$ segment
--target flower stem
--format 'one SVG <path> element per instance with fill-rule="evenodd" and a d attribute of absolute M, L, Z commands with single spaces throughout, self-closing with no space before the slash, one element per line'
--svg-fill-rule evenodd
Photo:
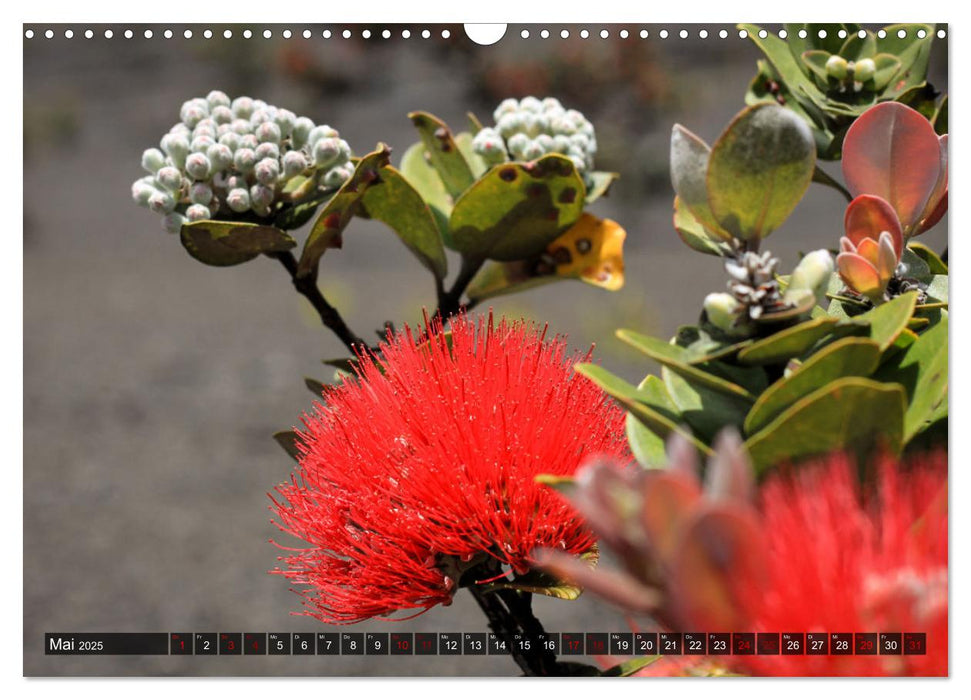
<path fill-rule="evenodd" d="M 436 314 L 445 320 L 450 316 L 458 313 L 461 308 L 460 300 L 468 285 L 485 262 L 484 258 L 475 258 L 463 256 L 460 271 L 451 289 L 446 292 L 443 286 L 439 286 L 438 300 L 439 304 Z"/>
<path fill-rule="evenodd" d="M 316 283 L 315 276 L 301 277 L 297 275 L 298 262 L 291 252 L 286 251 L 270 255 L 280 261 L 289 274 L 296 290 L 310 302 L 319 315 L 323 324 L 333 332 L 352 353 L 367 349 L 368 344 L 352 331 L 347 325 L 336 308 L 329 303 L 320 291 Z"/>
<path fill-rule="evenodd" d="M 815 182 L 831 187 L 841 193 L 848 201 L 852 201 L 852 196 L 846 188 L 824 171 L 817 165 L 814 170 L 812 180 Z"/>
<path fill-rule="evenodd" d="M 482 585 L 471 582 L 468 587 L 472 595 L 488 619 L 490 629 L 504 641 L 514 660 L 526 676 L 549 676 L 594 675 L 598 672 L 592 667 L 583 664 L 558 662 L 554 653 L 545 647 L 540 641 L 545 632 L 541 623 L 532 612 L 532 594 L 509 589 L 486 591 Z M 466 573 L 467 581 L 470 574 L 477 580 L 493 577 L 499 569 L 498 562 L 491 559 Z M 529 640 L 528 648 L 516 643 L 516 635 L 520 635 L 520 641 Z"/>

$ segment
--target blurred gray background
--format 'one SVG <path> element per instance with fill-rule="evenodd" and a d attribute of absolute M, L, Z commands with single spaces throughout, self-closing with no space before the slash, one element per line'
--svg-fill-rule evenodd
<path fill-rule="evenodd" d="M 585 112 L 598 129 L 598 169 L 619 171 L 623 177 L 592 210 L 625 226 L 627 287 L 614 295 L 576 282 L 563 282 L 491 302 L 498 314 L 542 320 L 582 351 L 595 342 L 598 361 L 634 382 L 655 368 L 612 337 L 618 326 L 666 336 L 697 318 L 704 295 L 725 285 L 719 260 L 689 251 L 672 230 L 667 158 L 670 127 L 678 121 L 711 142 L 739 109 L 760 52 L 748 40 L 716 38 L 720 25 L 705 25 L 710 38 L 677 38 L 678 25 L 664 41 L 650 25 L 650 39 L 620 38 L 613 24 L 609 41 L 598 38 L 603 26 L 585 25 L 592 38 L 562 40 L 555 24 L 550 38 L 521 39 L 517 25 L 494 47 L 474 46 L 455 25 L 448 40 L 419 38 L 420 26 L 404 41 L 399 25 L 387 41 L 373 25 L 371 39 L 320 38 L 323 27 L 293 25 L 294 38 L 262 38 L 263 26 L 252 26 L 255 37 L 223 39 L 221 25 L 207 41 L 197 25 L 192 40 L 182 39 L 183 26 L 152 27 L 155 37 L 125 39 L 119 25 L 110 41 L 96 25 L 94 37 L 64 39 L 61 25 L 49 41 L 41 25 L 24 45 L 24 673 L 36 675 L 515 675 L 519 669 L 504 657 L 53 657 L 43 655 L 43 632 L 116 631 L 486 631 L 485 619 L 467 593 L 413 621 L 328 628 L 313 619 L 289 615 L 301 606 L 283 578 L 266 574 L 278 562 L 266 493 L 289 476 L 293 464 L 269 436 L 294 424 L 313 401 L 302 377 L 328 378 L 320 359 L 347 355 L 342 345 L 324 329 L 276 262 L 262 258 L 232 269 L 209 268 L 188 257 L 176 238 L 161 231 L 159 218 L 131 203 L 130 183 L 140 175 L 139 156 L 177 121 L 180 103 L 215 88 L 264 99 L 338 128 L 358 154 L 385 140 L 399 156 L 417 138 L 405 113 L 418 109 L 433 112 L 460 130 L 470 109 L 486 120 L 504 96 L 552 95 Z M 435 302 L 431 278 L 387 229 L 356 219 L 345 234 L 344 250 L 328 252 L 321 264 L 320 286 L 358 333 L 369 335 L 387 320 L 415 322 Z M 802 251 L 837 245 L 846 201 L 833 191 L 814 184 L 789 221 L 768 242 L 789 271 Z M 625 631 L 624 617 L 589 598 L 573 602 L 537 600 L 538 615 L 550 631 Z M 931 82 L 946 91 L 947 42 L 938 40 L 932 52 Z M 923 239 L 938 251 L 946 245 L 947 219 Z"/>

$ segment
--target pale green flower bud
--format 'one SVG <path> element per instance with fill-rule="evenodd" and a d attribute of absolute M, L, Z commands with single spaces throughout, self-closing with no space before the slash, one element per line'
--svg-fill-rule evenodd
<path fill-rule="evenodd" d="M 171 192 L 180 192 L 183 182 L 183 177 L 181 172 L 177 168 L 170 166 L 166 166 L 157 171 L 155 178 L 160 187 Z"/>
<path fill-rule="evenodd" d="M 211 111 L 218 107 L 224 107 L 229 108 L 231 104 L 230 98 L 223 91 L 213 90 L 207 95 L 206 100 Z"/>
<path fill-rule="evenodd" d="M 581 156 L 573 155 L 568 155 L 568 157 L 574 164 L 577 170 L 581 172 L 585 170 L 587 166 L 586 159 Z"/>
<path fill-rule="evenodd" d="M 254 134 L 245 134 L 240 137 L 240 142 L 239 147 L 248 148 L 254 150 L 258 147 L 260 143 Z"/>
<path fill-rule="evenodd" d="M 838 81 L 844 81 L 848 74 L 848 62 L 841 56 L 832 54 L 825 64 L 825 69 L 828 76 L 833 78 Z"/>
<path fill-rule="evenodd" d="M 141 163 L 143 168 L 150 173 L 155 173 L 161 168 L 165 166 L 165 155 L 159 150 L 151 147 L 143 152 Z"/>
<path fill-rule="evenodd" d="M 543 109 L 543 104 L 538 98 L 531 96 L 527 96 L 520 101 L 519 106 L 520 111 L 535 113 L 541 112 Z"/>
<path fill-rule="evenodd" d="M 543 156 L 545 153 L 541 145 L 534 141 L 530 141 L 527 146 L 523 149 L 522 156 L 523 159 L 529 161 L 535 160 Z"/>
<path fill-rule="evenodd" d="M 149 206 L 149 200 L 157 190 L 153 185 L 143 180 L 138 180 L 131 185 L 132 197 L 136 204 L 147 207 Z"/>
<path fill-rule="evenodd" d="M 280 173 L 280 168 L 279 161 L 274 158 L 265 158 L 257 162 L 254 171 L 254 176 L 259 183 L 266 185 L 271 185 L 276 183 Z"/>
<path fill-rule="evenodd" d="M 226 198 L 226 204 L 233 212 L 242 213 L 250 209 L 250 196 L 247 189 L 239 188 L 235 188 L 230 191 Z"/>
<path fill-rule="evenodd" d="M 185 217 L 191 222 L 209 219 L 211 218 L 211 214 L 210 210 L 207 206 L 200 204 L 191 204 L 186 210 Z"/>
<path fill-rule="evenodd" d="M 488 128 L 483 128 L 476 135 L 473 140 L 473 150 L 489 162 L 494 163 L 504 161 L 506 156 L 505 147 L 502 137 L 494 129 Z"/>
<path fill-rule="evenodd" d="M 280 130 L 282 137 L 287 137 L 291 134 L 296 122 L 296 116 L 292 111 L 284 109 L 279 109 L 276 114 L 275 121 Z"/>
<path fill-rule="evenodd" d="M 173 211 L 177 203 L 171 193 L 157 189 L 148 199 L 148 206 L 155 214 L 167 214 Z"/>
<path fill-rule="evenodd" d="M 275 190 L 273 186 L 262 184 L 256 184 L 250 188 L 250 197 L 253 209 L 266 210 L 273 203 L 275 196 Z"/>
<path fill-rule="evenodd" d="M 284 175 L 286 179 L 290 179 L 304 172 L 307 168 L 309 164 L 305 155 L 300 151 L 288 151 L 283 158 L 283 165 Z"/>
<path fill-rule="evenodd" d="M 547 134 L 541 134 L 533 141 L 543 149 L 544 154 L 552 152 L 554 148 L 554 141 L 553 137 Z"/>
<path fill-rule="evenodd" d="M 190 177 L 196 180 L 205 180 L 209 177 L 211 170 L 211 164 L 207 156 L 202 153 L 192 153 L 187 157 L 185 168 Z"/>
<path fill-rule="evenodd" d="M 272 114 L 266 109 L 261 109 L 254 111 L 249 120 L 254 130 L 260 125 L 267 122 L 272 121 Z"/>
<path fill-rule="evenodd" d="M 185 136 L 181 134 L 174 134 L 170 133 L 163 137 L 160 144 L 162 152 L 165 152 L 177 167 L 182 167 L 186 157 L 190 151 L 190 146 L 189 142 Z"/>
<path fill-rule="evenodd" d="M 169 132 L 171 134 L 179 134 L 185 136 L 190 139 L 191 129 L 183 123 L 180 122 L 174 125 L 173 125 Z"/>
<path fill-rule="evenodd" d="M 238 119 L 243 119 L 248 120 L 254 110 L 254 101 L 249 97 L 241 96 L 232 101 L 231 105 L 231 109 L 234 115 Z"/>
<path fill-rule="evenodd" d="M 199 122 L 209 115 L 208 105 L 203 102 L 202 104 L 194 100 L 190 100 L 182 105 L 180 112 L 180 118 L 184 124 L 191 128 L 195 127 Z"/>
<path fill-rule="evenodd" d="M 309 133 L 307 143 L 313 148 L 317 142 L 323 139 L 330 139 L 338 137 L 338 131 L 329 126 L 325 125 L 320 125 L 313 128 Z"/>
<path fill-rule="evenodd" d="M 234 154 L 234 165 L 237 170 L 243 173 L 247 173 L 253 170 L 257 162 L 255 151 L 253 149 L 241 147 L 236 150 Z"/>
<path fill-rule="evenodd" d="M 240 137 L 237 133 L 230 131 L 220 136 L 217 142 L 228 147 L 231 151 L 235 151 L 240 146 Z"/>
<path fill-rule="evenodd" d="M 221 138 L 221 137 L 229 133 L 233 133 L 232 130 L 231 124 L 223 123 L 218 126 L 216 130 L 216 138 L 218 142 Z"/>
<path fill-rule="evenodd" d="M 215 139 L 212 136 L 204 135 L 194 137 L 190 144 L 190 151 L 198 153 L 204 153 L 207 151 L 208 147 L 216 143 Z"/>
<path fill-rule="evenodd" d="M 876 68 L 875 62 L 871 59 L 867 58 L 856 62 L 854 68 L 854 80 L 861 82 L 866 82 L 870 80 L 874 77 Z"/>
<path fill-rule="evenodd" d="M 292 143 L 294 148 L 301 148 L 308 143 L 310 133 L 315 127 L 314 122 L 310 119 L 306 117 L 299 117 L 294 123 L 291 134 Z"/>
<path fill-rule="evenodd" d="M 553 150 L 558 153 L 566 154 L 572 146 L 572 143 L 569 137 L 561 134 L 553 137 Z"/>
<path fill-rule="evenodd" d="M 554 134 L 560 134 L 570 136 L 578 133 L 579 127 L 576 120 L 564 114 L 551 122 L 551 128 Z"/>
<path fill-rule="evenodd" d="M 169 233 L 175 234 L 179 233 L 182 227 L 187 221 L 186 217 L 176 212 L 170 212 L 163 219 L 163 228 Z"/>
<path fill-rule="evenodd" d="M 341 153 L 339 140 L 331 137 L 318 140 L 314 143 L 313 148 L 314 163 L 318 167 L 323 168 L 327 168 L 338 162 Z"/>
<path fill-rule="evenodd" d="M 266 121 L 258 125 L 254 133 L 261 142 L 277 144 L 281 141 L 282 135 L 280 127 L 273 121 Z"/>
<path fill-rule="evenodd" d="M 353 168 L 343 166 L 339 166 L 332 169 L 323 177 L 322 182 L 325 187 L 330 188 L 337 188 L 344 184 L 353 174 Z"/>
<path fill-rule="evenodd" d="M 796 296 L 802 297 L 804 292 L 808 292 L 815 296 L 817 303 L 821 304 L 825 298 L 829 282 L 835 268 L 832 256 L 827 250 L 821 249 L 806 254 L 793 271 L 789 285 L 784 296 L 784 300 L 791 303 L 796 303 Z"/>
<path fill-rule="evenodd" d="M 350 147 L 348 143 L 343 139 L 339 139 L 339 157 L 337 162 L 343 164 L 348 162 L 352 156 L 352 152 Z"/>
<path fill-rule="evenodd" d="M 233 152 L 225 145 L 216 143 L 208 148 L 206 154 L 213 172 L 223 170 L 233 165 L 234 159 Z"/>
<path fill-rule="evenodd" d="M 189 198 L 192 203 L 207 206 L 209 206 L 213 198 L 213 192 L 210 186 L 205 183 L 194 183 L 189 190 Z"/>
<path fill-rule="evenodd" d="M 740 304 L 731 294 L 723 292 L 706 295 L 703 306 L 709 322 L 717 328 L 729 334 L 737 333 L 736 322 L 742 309 Z"/>
<path fill-rule="evenodd" d="M 258 111 L 265 110 L 268 106 L 266 102 L 260 99 L 255 99 L 252 103 L 254 112 Z"/>
<path fill-rule="evenodd" d="M 231 124 L 234 120 L 234 116 L 230 108 L 226 106 L 217 106 L 212 110 L 211 117 L 216 124 L 220 126 Z"/>
<path fill-rule="evenodd" d="M 508 98 L 503 100 L 493 113 L 493 120 L 498 123 L 504 115 L 517 112 L 519 108 L 519 104 L 517 100 L 513 98 Z"/>
<path fill-rule="evenodd" d="M 227 177 L 223 184 L 225 189 L 230 190 L 241 188 L 248 188 L 248 183 L 245 177 L 238 175 L 234 175 Z"/>
<path fill-rule="evenodd" d="M 278 159 L 280 158 L 280 151 L 279 146 L 275 143 L 260 143 L 255 150 L 257 161 L 267 158 Z"/>
<path fill-rule="evenodd" d="M 504 115 L 498 120 L 496 128 L 502 136 L 508 140 L 513 135 L 517 133 L 522 128 L 523 120 L 519 113 L 509 113 Z"/>
<path fill-rule="evenodd" d="M 562 111 L 563 107 L 559 100 L 553 97 L 547 97 L 542 100 L 542 105 L 543 109 L 547 112 L 554 111 Z"/>
<path fill-rule="evenodd" d="M 231 127 L 234 132 L 240 135 L 252 134 L 252 127 L 248 120 L 236 119 L 231 123 Z"/>

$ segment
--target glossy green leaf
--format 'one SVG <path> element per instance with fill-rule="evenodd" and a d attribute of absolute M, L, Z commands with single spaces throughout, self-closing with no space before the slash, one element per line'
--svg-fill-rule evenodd
<path fill-rule="evenodd" d="M 548 245 L 577 221 L 582 213 L 584 185 L 571 160 L 551 153 L 532 163 L 508 163 L 492 169 L 476 182 L 457 200 L 449 221 L 453 246 L 465 255 L 507 261 L 526 258 L 541 253 Z"/>
<path fill-rule="evenodd" d="M 632 452 L 640 464 L 647 468 L 663 468 L 667 463 L 667 458 L 664 439 L 647 427 L 632 414 L 628 413 L 626 417 L 626 435 Z M 671 399 L 661 379 L 654 375 L 648 375 L 637 388 L 641 402 L 656 408 L 663 414 L 675 419 L 678 415 L 677 407 Z"/>
<path fill-rule="evenodd" d="M 898 453 L 903 442 L 906 395 L 904 388 L 898 384 L 886 384 L 859 377 L 846 377 L 832 382 L 797 401 L 773 420 L 769 425 L 749 438 L 745 443 L 756 470 L 760 474 L 777 465 L 841 449 L 866 449 L 881 445 Z"/>
<path fill-rule="evenodd" d="M 752 405 L 750 401 L 714 390 L 696 381 L 685 378 L 667 367 L 662 367 L 662 376 L 665 387 L 683 419 L 692 429 L 693 433 L 708 444 L 712 444 L 716 436 L 724 427 L 732 426 L 740 430 L 746 415 Z"/>
<path fill-rule="evenodd" d="M 587 172 L 585 178 L 586 192 L 585 201 L 589 205 L 601 197 L 608 195 L 610 188 L 615 180 L 619 179 L 619 174 L 614 172 L 598 171 Z"/>
<path fill-rule="evenodd" d="M 895 56 L 884 53 L 874 55 L 873 59 L 876 67 L 873 79 L 873 89 L 879 92 L 884 90 L 898 74 L 902 63 Z"/>
<path fill-rule="evenodd" d="M 636 657 L 620 663 L 603 671 L 601 675 L 607 677 L 629 677 L 641 670 L 661 659 L 661 655 Z"/>
<path fill-rule="evenodd" d="M 681 201 L 679 197 L 675 197 L 673 222 L 675 230 L 683 242 L 691 248 L 702 253 L 724 257 L 728 252 L 727 246 L 720 240 L 708 232 L 701 223 Z"/>
<path fill-rule="evenodd" d="M 930 53 L 934 35 L 934 24 L 895 24 L 884 27 L 885 36 L 877 38 L 877 52 L 890 54 L 898 58 L 901 64 L 897 81 L 889 87 L 887 96 L 892 97 L 900 94 L 910 88 L 921 84 L 925 81 Z M 920 29 L 925 32 L 924 39 L 918 38 L 917 33 Z M 903 39 L 897 35 L 901 29 L 906 35 Z"/>
<path fill-rule="evenodd" d="M 455 142 L 460 152 L 465 159 L 475 179 L 479 178 L 489 167 L 485 160 L 473 150 L 472 142 L 474 137 L 470 132 L 462 132 L 454 136 Z"/>
<path fill-rule="evenodd" d="M 804 52 L 800 57 L 804 65 L 808 70 L 816 79 L 821 88 L 825 89 L 827 85 L 829 76 L 826 67 L 827 62 L 833 54 L 822 50 L 810 50 Z"/>
<path fill-rule="evenodd" d="M 434 168 L 428 162 L 424 144 L 420 142 L 410 146 L 403 155 L 399 169 L 401 173 L 416 190 L 431 209 L 440 212 L 446 220 L 451 212 L 454 202 Z"/>
<path fill-rule="evenodd" d="M 925 426 L 941 403 L 946 400 L 948 385 L 948 322 L 946 317 L 923 334 L 892 362 L 882 365 L 874 378 L 884 381 L 900 383 L 906 391 L 909 400 L 904 423 L 904 441 L 908 441 Z"/>
<path fill-rule="evenodd" d="M 949 279 L 948 274 L 935 274 L 925 291 L 927 296 L 928 302 L 941 302 L 947 305 L 948 301 Z"/>
<path fill-rule="evenodd" d="M 755 399 L 753 393 L 743 386 L 712 373 L 701 367 L 690 364 L 691 358 L 685 349 L 658 339 L 629 330 L 622 329 L 617 331 L 617 337 L 662 365 L 671 369 L 686 378 L 717 391 L 751 401 Z"/>
<path fill-rule="evenodd" d="M 416 189 L 394 167 L 386 166 L 380 170 L 380 180 L 366 190 L 362 199 L 360 212 L 363 216 L 383 222 L 393 230 L 416 258 L 440 280 L 444 279 L 447 273 L 447 259 L 438 227 L 430 210 Z"/>
<path fill-rule="evenodd" d="M 762 365 L 786 363 L 791 358 L 800 356 L 820 340 L 834 331 L 839 321 L 836 317 L 827 316 L 809 320 L 794 326 L 787 328 L 765 338 L 758 340 L 739 351 L 737 361 L 744 365 Z"/>
<path fill-rule="evenodd" d="M 912 252 L 926 264 L 930 273 L 934 275 L 948 275 L 948 266 L 933 250 L 924 244 L 916 241 L 911 241 L 906 245 Z"/>
<path fill-rule="evenodd" d="M 839 55 L 849 61 L 857 61 L 861 59 L 873 57 L 877 52 L 877 47 L 875 35 L 867 30 L 861 38 L 858 33 L 851 34 L 844 42 L 839 51 Z"/>
<path fill-rule="evenodd" d="M 868 323 L 870 328 L 869 337 L 879 343 L 881 351 L 884 351 L 892 345 L 897 337 L 907 326 L 913 314 L 917 297 L 916 292 L 909 292 L 888 302 L 875 307 L 869 311 L 854 318 Z"/>
<path fill-rule="evenodd" d="M 299 461 L 298 437 L 296 432 L 291 430 L 277 432 L 273 436 L 274 440 L 281 446 L 294 461 Z"/>
<path fill-rule="evenodd" d="M 454 199 L 459 197 L 475 180 L 472 170 L 459 148 L 448 126 L 435 116 L 424 112 L 413 112 L 408 115 L 419 134 L 429 157 L 431 166 L 437 171 L 446 190 Z"/>
<path fill-rule="evenodd" d="M 341 187 L 324 207 L 315 222 L 304 246 L 298 266 L 297 276 L 304 277 L 315 275 L 319 261 L 328 248 L 338 248 L 342 245 L 341 234 L 356 213 L 368 188 L 380 181 L 380 170 L 389 164 L 390 150 L 385 144 L 379 144 L 377 150 L 364 156 L 357 165 L 353 174 Z"/>
<path fill-rule="evenodd" d="M 652 431 L 665 440 L 673 433 L 678 433 L 684 437 L 702 453 L 709 456 L 713 454 L 712 449 L 699 440 L 690 432 L 676 422 L 678 418 L 666 414 L 648 403 L 653 398 L 648 394 L 643 394 L 634 386 L 596 364 L 580 363 L 575 366 L 577 372 L 590 379 Z"/>
<path fill-rule="evenodd" d="M 250 223 L 244 223 L 209 220 L 203 220 L 182 225 L 180 236 L 182 244 L 192 257 L 208 265 L 221 267 L 238 265 L 253 259 L 263 253 L 283 252 L 295 247 L 296 241 L 285 232 L 277 228 Z"/>
<path fill-rule="evenodd" d="M 804 195 L 812 179 L 816 158 L 814 138 L 805 121 L 779 105 L 762 104 L 748 107 L 736 117 L 712 148 L 707 173 L 708 198 L 712 213 L 722 228 L 741 240 L 756 240 L 764 238 L 784 222 Z"/>
<path fill-rule="evenodd" d="M 745 434 L 751 435 L 764 427 L 780 413 L 801 398 L 835 380 L 847 376 L 867 377 L 875 370 L 880 360 L 880 349 L 878 343 L 866 338 L 845 338 L 832 343 L 813 355 L 788 376 L 779 380 L 768 388 L 758 399 L 746 417 L 744 423 Z"/>

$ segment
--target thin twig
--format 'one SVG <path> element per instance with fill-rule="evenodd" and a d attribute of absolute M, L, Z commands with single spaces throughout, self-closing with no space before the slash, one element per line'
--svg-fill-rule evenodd
<path fill-rule="evenodd" d="M 298 262 L 291 252 L 286 251 L 270 255 L 280 261 L 289 274 L 295 289 L 309 301 L 318 313 L 323 324 L 333 332 L 344 344 L 350 351 L 356 355 L 358 351 L 368 349 L 368 344 L 349 328 L 335 307 L 328 302 L 317 286 L 315 276 L 297 276 Z"/>
<path fill-rule="evenodd" d="M 436 314 L 444 320 L 460 311 L 462 307 L 461 298 L 469 284 L 485 262 L 485 258 L 474 258 L 463 256 L 460 271 L 451 289 L 446 292 L 442 284 L 438 282 L 438 309 Z"/>
<path fill-rule="evenodd" d="M 818 165 L 816 165 L 813 173 L 812 180 L 816 182 L 830 187 L 838 191 L 846 198 L 847 202 L 851 202 L 853 198 L 850 192 L 846 188 L 824 171 L 820 169 Z"/>

